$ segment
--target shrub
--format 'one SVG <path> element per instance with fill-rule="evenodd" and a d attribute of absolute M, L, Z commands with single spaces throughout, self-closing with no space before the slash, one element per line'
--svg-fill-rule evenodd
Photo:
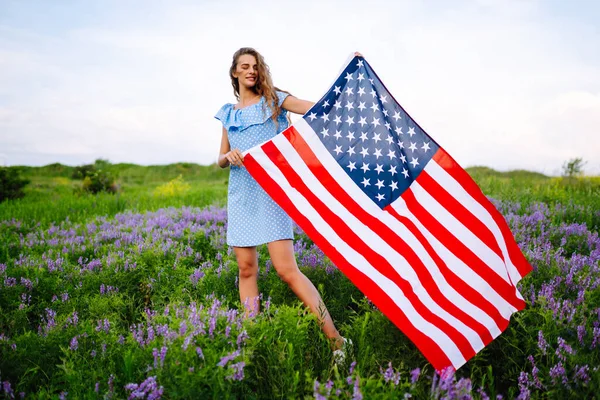
<path fill-rule="evenodd" d="M 190 188 L 190 184 L 185 182 L 181 174 L 178 177 L 172 180 L 165 184 L 159 186 L 155 188 L 154 193 L 155 196 L 171 196 L 180 195 L 184 194 L 188 192 Z"/>
<path fill-rule="evenodd" d="M 22 198 L 25 194 L 23 188 L 31 181 L 28 179 L 24 179 L 19 176 L 19 170 L 16 168 L 4 167 L 0 167 L 0 202 L 11 199 Z"/>

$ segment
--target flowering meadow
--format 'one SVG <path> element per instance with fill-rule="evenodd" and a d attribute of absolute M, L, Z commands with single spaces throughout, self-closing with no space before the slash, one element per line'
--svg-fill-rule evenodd
<path fill-rule="evenodd" d="M 545 186 L 538 192 L 524 186 L 521 192 L 498 190 L 503 182 L 486 180 L 480 183 L 505 218 L 534 270 L 518 284 L 529 306 L 514 315 L 507 330 L 460 369 L 435 373 L 414 345 L 376 309 L 296 226 L 294 245 L 299 266 L 319 290 L 340 332 L 355 343 L 345 365 L 334 366 L 330 347 L 315 318 L 280 279 L 270 263 L 265 245 L 259 248 L 259 289 L 261 293 L 261 313 L 242 319 L 235 257 L 225 242 L 227 222 L 223 191 L 210 182 L 212 196 L 199 201 L 183 193 L 153 201 L 157 184 L 139 183 L 136 196 L 117 200 L 111 195 L 88 198 L 97 208 L 72 208 L 72 212 L 60 211 L 63 203 L 76 204 L 68 195 L 38 199 L 35 205 L 25 199 L 0 206 L 0 395 L 9 398 L 64 399 L 179 399 L 273 399 L 277 398 L 358 399 L 477 399 L 600 398 L 600 192 L 561 191 L 553 200 Z M 191 185 L 205 194 L 203 180 Z M 128 206 L 111 208 L 115 201 Z"/>

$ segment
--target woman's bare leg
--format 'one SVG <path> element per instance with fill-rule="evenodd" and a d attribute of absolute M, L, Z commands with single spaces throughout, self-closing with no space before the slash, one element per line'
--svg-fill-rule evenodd
<path fill-rule="evenodd" d="M 322 325 L 323 331 L 328 338 L 332 339 L 334 348 L 340 348 L 342 345 L 341 337 L 332 320 L 330 315 L 313 283 L 300 271 L 297 265 L 293 248 L 293 240 L 280 240 L 268 243 L 268 248 L 273 265 L 281 279 L 288 284 L 292 290 L 304 304 L 310 308 L 313 313 L 317 316 Z"/>
<path fill-rule="evenodd" d="M 259 311 L 259 296 L 257 283 L 258 265 L 258 257 L 256 247 L 233 247 L 237 259 L 239 271 L 239 284 L 240 300 L 245 306 L 245 318 L 251 315 L 256 315 Z"/>

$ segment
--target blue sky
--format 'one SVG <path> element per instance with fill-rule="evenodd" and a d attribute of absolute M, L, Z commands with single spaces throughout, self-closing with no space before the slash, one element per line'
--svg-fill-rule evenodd
<path fill-rule="evenodd" d="M 563 162 L 571 157 L 584 157 L 588 173 L 600 173 L 600 22 L 600 5 L 593 1 L 518 0 L 424 1 L 314 1 L 292 2 L 268 1 L 23 1 L 1 0 L 0 5 L 0 165 L 43 165 L 55 162 L 76 165 L 107 157 L 111 162 L 132 162 L 147 165 L 184 161 L 208 164 L 215 161 L 220 141 L 220 126 L 213 116 L 223 103 L 234 101 L 227 73 L 232 53 L 241 46 L 252 46 L 262 52 L 271 68 L 275 84 L 301 98 L 316 101 L 324 93 L 351 51 L 360 50 L 399 102 L 423 128 L 463 166 L 485 165 L 501 170 L 523 168 L 557 175 Z"/>

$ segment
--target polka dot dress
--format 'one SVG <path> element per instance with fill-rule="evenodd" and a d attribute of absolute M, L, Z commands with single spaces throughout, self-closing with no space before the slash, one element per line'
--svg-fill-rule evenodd
<path fill-rule="evenodd" d="M 254 246 L 282 239 L 293 239 L 292 221 L 288 215 L 277 205 L 248 172 L 244 167 L 230 166 L 228 193 L 228 212 L 227 244 L 231 246 L 244 247 Z M 234 109 L 234 104 L 225 104 L 215 116 L 223 125 L 228 132 L 228 137 L 231 149 L 238 149 L 243 152 L 270 139 L 288 127 L 286 115 L 287 111 L 283 110 L 278 117 L 278 127 L 271 118 L 273 112 L 265 103 L 263 96 L 258 103 L 241 109 Z M 288 94 L 277 91 L 280 107 Z"/>

